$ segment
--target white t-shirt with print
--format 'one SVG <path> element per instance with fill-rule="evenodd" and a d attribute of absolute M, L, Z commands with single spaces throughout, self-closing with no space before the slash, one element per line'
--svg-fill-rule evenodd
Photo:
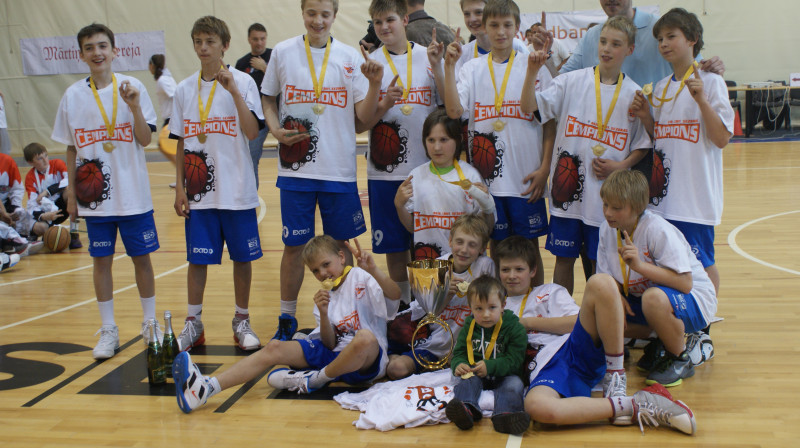
<path fill-rule="evenodd" d="M 462 54 L 458 61 L 456 61 L 455 70 L 457 79 L 461 68 L 469 61 L 476 58 L 476 52 L 477 40 L 473 40 L 462 46 Z M 528 55 L 529 50 L 525 43 L 518 38 L 514 38 L 512 42 L 512 48 L 522 55 Z M 479 58 L 485 55 L 478 51 L 477 58 Z"/>

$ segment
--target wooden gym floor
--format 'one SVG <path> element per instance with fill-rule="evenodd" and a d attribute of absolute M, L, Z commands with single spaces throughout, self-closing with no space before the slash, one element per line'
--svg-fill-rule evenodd
<path fill-rule="evenodd" d="M 719 315 L 725 319 L 711 330 L 717 356 L 697 370 L 694 377 L 670 391 L 695 411 L 698 428 L 694 438 L 664 429 L 648 429 L 643 436 L 637 428 L 612 427 L 602 423 L 552 429 L 534 425 L 521 437 L 496 434 L 486 419 L 470 432 L 461 432 L 451 424 L 386 432 L 356 430 L 351 424 L 358 416 L 327 399 L 270 399 L 273 391 L 263 377 L 247 387 L 227 390 L 190 415 L 180 413 L 170 386 L 152 390 L 147 386 L 143 344 L 139 338 L 141 311 L 130 260 L 119 254 L 114 265 L 116 319 L 120 329 L 121 350 L 114 358 L 98 364 L 90 357 L 100 319 L 94 302 L 91 261 L 85 248 L 59 254 L 41 254 L 24 259 L 14 269 L 0 275 L 0 440 L 3 447 L 88 446 L 230 446 L 259 442 L 270 447 L 324 446 L 363 447 L 449 446 L 471 447 L 538 446 L 708 446 L 720 447 L 794 446 L 800 433 L 800 383 L 792 376 L 800 370 L 800 296 L 800 143 L 732 143 L 724 150 L 725 206 L 722 224 L 716 228 L 716 254 L 722 281 Z M 167 187 L 175 175 L 171 163 L 148 163 L 161 249 L 152 256 L 157 281 L 157 311 L 171 310 L 179 333 L 186 310 L 186 262 L 182 220 L 173 211 L 174 192 Z M 264 257 L 255 263 L 250 308 L 254 330 L 266 342 L 275 330 L 279 312 L 278 275 L 282 247 L 275 160 L 264 158 L 260 167 L 260 195 L 267 208 L 259 214 Z M 205 300 L 206 350 L 196 351 L 193 357 L 206 372 L 223 371 L 243 355 L 233 348 L 230 323 L 233 311 L 232 263 L 226 259 L 220 267 L 211 267 Z M 308 273 L 297 312 L 301 327 L 313 327 L 311 295 L 318 285 Z M 643 386 L 643 379 L 632 364 L 642 352 L 634 349 L 628 368 L 630 393 Z M 552 275 L 553 257 L 543 250 L 547 279 Z M 364 158 L 359 157 L 360 186 L 365 186 Z M 578 279 L 575 296 L 579 303 L 584 284 Z M 361 244 L 369 247 L 369 237 L 361 236 Z"/>

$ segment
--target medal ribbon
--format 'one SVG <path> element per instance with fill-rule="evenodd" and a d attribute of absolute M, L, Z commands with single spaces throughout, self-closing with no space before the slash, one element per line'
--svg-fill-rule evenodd
<path fill-rule="evenodd" d="M 208 118 L 213 100 L 217 83 L 218 83 L 216 77 L 215 78 L 205 106 L 205 108 L 203 104 L 201 96 L 202 78 L 202 68 L 198 75 L 198 107 L 200 118 L 200 133 L 203 134 L 204 132 L 204 126 Z"/>
<path fill-rule="evenodd" d="M 524 310 L 529 296 L 532 290 L 530 287 L 527 293 L 523 299 L 520 306 L 518 314 L 521 319 Z"/>
<path fill-rule="evenodd" d="M 116 76 L 112 73 L 112 84 L 113 88 L 112 95 L 113 100 L 112 101 L 113 105 L 112 116 L 111 120 L 109 120 L 92 77 L 90 77 L 90 84 L 94 97 L 104 121 L 107 132 L 108 139 L 112 140 L 116 123 L 116 119 L 118 107 L 118 90 Z"/>
<path fill-rule="evenodd" d="M 304 40 L 306 54 L 315 94 L 317 104 L 321 98 L 322 86 L 323 86 L 331 48 L 331 37 L 329 36 L 327 41 L 326 48 L 324 53 L 322 66 L 319 79 L 317 77 L 315 68 L 311 52 L 308 35 Z"/>
<path fill-rule="evenodd" d="M 465 189 L 469 188 L 464 188 L 465 182 L 469 182 L 465 177 L 461 168 L 460 167 L 458 160 L 454 160 L 454 167 L 456 171 L 460 181 L 445 181 L 441 176 L 438 169 L 434 165 L 431 161 L 430 167 L 432 172 L 436 174 L 442 182 L 459 186 Z M 470 184 L 471 187 L 471 181 Z"/>
<path fill-rule="evenodd" d="M 405 85 L 399 77 L 397 83 L 403 90 L 402 99 L 406 100 L 409 93 L 412 80 L 412 46 L 410 41 L 407 41 L 407 82 Z M 398 76 L 398 71 L 391 58 L 386 46 L 383 46 L 383 52 L 392 71 L 393 75 Z"/>
<path fill-rule="evenodd" d="M 495 326 L 491 337 L 490 342 L 484 354 L 483 359 L 488 359 L 490 358 L 499 334 L 500 329 L 502 325 L 502 316 Z M 475 325 L 475 320 L 473 315 L 473 319 L 470 325 L 467 336 L 468 346 L 467 355 L 470 366 L 475 364 L 472 342 L 472 337 Z"/>
<path fill-rule="evenodd" d="M 502 117 L 502 106 L 507 85 L 515 57 L 516 51 L 512 49 L 505 71 L 500 91 L 498 94 L 493 65 L 492 53 L 490 52 L 488 56 L 487 61 L 495 95 L 495 108 L 499 116 Z"/>
<path fill-rule="evenodd" d="M 629 289 L 629 276 L 630 270 L 625 263 L 623 258 L 620 253 L 619 258 L 621 271 L 623 279 L 623 291 L 626 298 L 627 298 Z M 622 248 L 622 231 L 620 230 L 617 232 L 618 248 Z M 638 224 L 638 218 L 637 222 L 634 226 L 633 232 L 630 236 L 632 242 L 632 236 L 635 231 Z"/>
<path fill-rule="evenodd" d="M 333 285 L 333 290 L 337 289 L 344 280 L 352 268 L 351 266 L 345 266 L 345 267 L 342 274 L 334 280 Z"/>
<path fill-rule="evenodd" d="M 596 100 L 597 122 L 597 138 L 600 142 L 610 118 L 613 113 L 616 103 L 620 94 L 623 81 L 623 74 L 620 72 L 614 94 L 607 114 L 604 121 L 603 117 L 601 95 L 601 84 L 600 79 L 599 66 L 597 66 L 594 71 Z"/>
<path fill-rule="evenodd" d="M 660 107 L 664 104 L 676 98 L 680 93 L 685 86 L 685 82 L 694 72 L 698 64 L 696 61 L 694 61 L 682 78 L 677 93 L 671 98 L 666 98 L 667 91 L 671 83 L 672 77 L 670 77 L 664 89 L 660 98 L 657 97 L 654 99 L 659 101 L 658 105 L 655 104 L 653 100 L 652 95 L 648 95 L 648 100 L 653 107 Z"/>

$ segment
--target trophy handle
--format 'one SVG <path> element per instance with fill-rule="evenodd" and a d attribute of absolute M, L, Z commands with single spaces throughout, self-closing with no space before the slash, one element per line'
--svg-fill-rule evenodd
<path fill-rule="evenodd" d="M 448 324 L 437 316 L 429 312 L 419 321 L 411 339 L 412 353 L 415 359 L 421 366 L 427 370 L 439 370 L 448 364 L 452 355 L 455 342 L 452 331 Z M 429 324 L 435 324 L 440 326 L 446 330 L 450 337 L 450 347 L 447 354 L 437 361 L 430 361 L 420 356 L 416 352 L 415 345 L 416 335 L 421 328 Z"/>

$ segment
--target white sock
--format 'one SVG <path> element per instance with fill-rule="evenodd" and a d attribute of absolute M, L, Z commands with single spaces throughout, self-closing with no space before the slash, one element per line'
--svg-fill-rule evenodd
<path fill-rule="evenodd" d="M 155 296 L 147 298 L 140 298 L 142 308 L 143 312 L 143 322 L 146 322 L 151 319 L 156 319 L 156 307 Z"/>
<path fill-rule="evenodd" d="M 297 305 L 297 299 L 294 300 L 281 300 L 280 305 L 280 309 L 282 314 L 288 314 L 295 317 Z"/>
<path fill-rule="evenodd" d="M 402 282 L 396 282 L 399 287 L 400 287 L 401 291 L 401 296 L 400 300 L 405 304 L 409 304 L 411 300 L 411 294 L 410 285 L 409 281 L 404 281 Z"/>
<path fill-rule="evenodd" d="M 217 378 L 215 377 L 205 377 L 207 383 L 209 387 L 208 396 L 209 398 L 214 395 L 218 394 L 221 390 L 221 387 Z"/>
<path fill-rule="evenodd" d="M 238 315 L 249 315 L 249 309 L 247 308 L 242 308 L 237 305 L 235 305 L 235 313 Z"/>
<path fill-rule="evenodd" d="M 113 297 L 112 299 L 104 302 L 99 301 L 97 302 L 101 317 L 102 325 L 116 325 L 114 317 L 114 308 Z"/>
<path fill-rule="evenodd" d="M 324 368 L 318 371 L 309 378 L 309 386 L 312 388 L 317 389 L 322 387 L 326 384 L 330 382 L 334 379 L 329 377 L 325 374 L 325 370 Z"/>
<path fill-rule="evenodd" d="M 611 371 L 624 372 L 624 353 L 613 354 L 605 353 L 606 365 L 606 370 Z"/>
<path fill-rule="evenodd" d="M 634 407 L 633 404 L 633 396 L 626 396 L 624 397 L 610 397 L 608 398 L 612 405 L 614 413 L 614 417 L 621 416 L 632 416 Z"/>
<path fill-rule="evenodd" d="M 189 317 L 193 317 L 198 320 L 202 319 L 201 318 L 202 309 L 203 305 L 202 304 L 196 305 L 189 304 L 187 308 L 187 318 Z"/>
<path fill-rule="evenodd" d="M 78 225 L 77 221 L 71 221 L 70 224 L 70 232 L 77 232 L 78 230 Z"/>

